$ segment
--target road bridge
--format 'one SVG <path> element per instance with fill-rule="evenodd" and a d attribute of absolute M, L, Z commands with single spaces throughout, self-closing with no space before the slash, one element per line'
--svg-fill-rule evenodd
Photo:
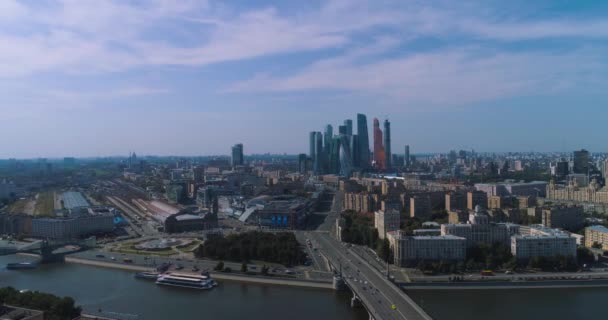
<path fill-rule="evenodd" d="M 349 247 L 333 238 L 326 232 L 309 232 L 309 237 L 317 244 L 318 248 L 331 264 L 336 272 L 341 274 L 345 283 L 353 292 L 353 302 L 360 301 L 368 311 L 370 319 L 379 320 L 405 319 L 410 320 L 428 320 L 432 318 L 407 295 L 383 274 L 369 264 Z"/>

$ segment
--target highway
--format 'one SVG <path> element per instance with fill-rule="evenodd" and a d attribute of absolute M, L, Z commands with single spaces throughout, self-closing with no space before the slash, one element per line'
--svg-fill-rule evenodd
<path fill-rule="evenodd" d="M 318 249 L 331 261 L 334 266 L 341 266 L 343 278 L 366 307 L 375 320 L 402 319 L 412 320 L 425 319 L 431 319 L 431 317 L 400 289 L 392 283 L 381 273 L 369 264 L 351 249 L 331 237 L 328 233 L 322 232 L 311 232 L 309 235 L 313 241 L 319 245 Z"/>

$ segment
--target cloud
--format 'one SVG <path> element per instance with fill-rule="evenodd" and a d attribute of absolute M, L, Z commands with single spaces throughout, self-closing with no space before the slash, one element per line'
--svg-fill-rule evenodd
<path fill-rule="evenodd" d="M 603 60 L 603 51 L 583 50 L 558 54 L 550 54 L 542 52 L 510 53 L 497 53 L 474 47 L 466 47 L 420 53 L 394 58 L 386 58 L 367 63 L 361 63 L 353 60 L 351 56 L 318 61 L 296 74 L 284 76 L 276 76 L 261 73 L 250 79 L 233 84 L 225 91 L 250 93 L 268 92 L 272 93 L 319 90 L 331 90 L 357 92 L 364 92 L 381 96 L 387 96 L 404 105 L 423 108 L 460 105 L 518 95 L 554 93 L 589 86 L 593 88 L 600 88 L 603 81 L 595 76 L 608 73 L 608 64 Z"/>

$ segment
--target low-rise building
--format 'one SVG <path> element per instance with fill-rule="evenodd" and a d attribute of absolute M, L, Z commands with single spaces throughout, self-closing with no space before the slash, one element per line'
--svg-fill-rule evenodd
<path fill-rule="evenodd" d="M 585 228 L 585 239 L 584 237 L 585 246 L 589 248 L 593 247 L 595 245 L 599 245 L 604 250 L 608 250 L 608 228 L 601 225 L 596 225 Z"/>
<path fill-rule="evenodd" d="M 465 210 L 454 210 L 452 211 L 448 211 L 448 220 L 449 224 L 457 224 L 466 223 L 468 220 L 469 213 Z"/>
<path fill-rule="evenodd" d="M 452 261 L 463 261 L 466 256 L 466 239 L 460 237 L 448 235 L 442 236 L 407 236 L 401 231 L 394 231 L 386 234 L 394 254 L 394 260 L 395 264 L 402 267 L 414 265 L 420 261 L 437 261 L 441 260 Z"/>

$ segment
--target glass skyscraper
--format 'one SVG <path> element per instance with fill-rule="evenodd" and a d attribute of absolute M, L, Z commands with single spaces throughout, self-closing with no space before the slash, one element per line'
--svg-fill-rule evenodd
<path fill-rule="evenodd" d="M 358 159 L 356 161 L 358 166 L 364 169 L 368 168 L 370 163 L 369 144 L 369 136 L 368 131 L 367 120 L 366 115 L 362 114 L 357 114 L 357 126 L 358 154 L 354 156 Z"/>

